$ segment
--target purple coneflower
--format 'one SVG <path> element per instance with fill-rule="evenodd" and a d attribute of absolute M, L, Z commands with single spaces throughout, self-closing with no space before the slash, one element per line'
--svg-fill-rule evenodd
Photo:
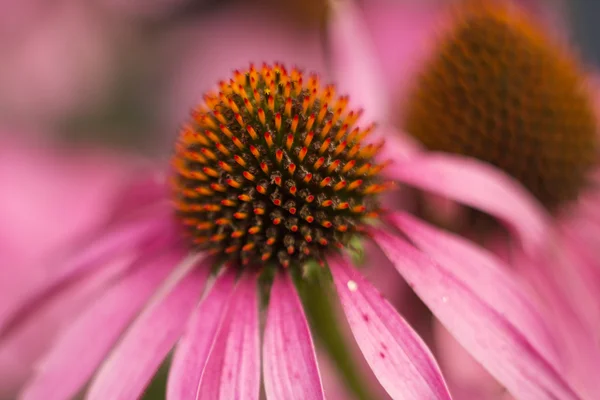
<path fill-rule="evenodd" d="M 545 253 L 525 256 L 509 242 L 505 257 L 541 296 L 548 308 L 548 316 L 562 337 L 561 346 L 570 379 L 588 399 L 598 397 L 596 372 L 600 358 L 598 330 L 600 322 L 600 266 L 598 262 L 597 241 L 600 231 L 598 184 L 599 153 L 598 138 L 598 89 L 568 45 L 563 32 L 557 32 L 537 14 L 533 15 L 513 1 L 492 1 L 466 1 L 459 5 L 437 10 L 426 17 L 422 14 L 421 30 L 413 29 L 410 44 L 405 40 L 397 47 L 406 59 L 419 60 L 411 69 L 416 73 L 403 75 L 401 104 L 398 120 L 403 129 L 429 151 L 452 153 L 481 160 L 503 171 L 521 183 L 538 200 L 540 212 L 552 227 Z M 446 218 L 457 214 L 439 212 L 439 207 L 432 214 L 462 233 L 494 242 L 497 225 L 482 213 L 462 210 L 462 218 Z"/>
<path fill-rule="evenodd" d="M 124 192 L 104 226 L 87 245 L 73 244 L 73 254 L 39 290 L 0 319 L 0 341 L 39 309 L 52 301 L 69 301 L 60 294 L 68 288 L 105 273 L 110 260 L 112 278 L 100 296 L 66 328 L 44 359 L 24 392 L 23 399 L 67 399 L 88 385 L 87 399 L 137 399 L 173 347 L 167 392 L 168 399 L 258 399 L 262 382 L 268 399 L 324 399 L 324 395 L 311 336 L 294 283 L 315 274 L 330 275 L 357 344 L 377 379 L 393 399 L 446 399 L 451 398 L 434 358 L 420 338 L 349 260 L 357 241 L 372 240 L 386 255 L 423 301 L 457 339 L 507 389 L 520 398 L 579 398 L 563 377 L 554 337 L 532 300 L 501 260 L 466 240 L 430 226 L 403 211 L 391 211 L 381 208 L 380 193 L 401 182 L 435 188 L 449 197 L 497 216 L 514 227 L 526 250 L 533 253 L 544 239 L 545 224 L 525 192 L 507 177 L 478 162 L 443 156 L 415 156 L 381 163 L 378 155 L 404 151 L 391 143 L 368 143 L 373 125 L 358 124 L 362 112 L 349 108 L 349 97 L 337 96 L 334 85 L 321 86 L 318 76 L 267 64 L 234 73 L 232 78 L 219 83 L 217 92 L 207 94 L 179 135 L 169 173 L 140 173 L 139 181 Z"/>

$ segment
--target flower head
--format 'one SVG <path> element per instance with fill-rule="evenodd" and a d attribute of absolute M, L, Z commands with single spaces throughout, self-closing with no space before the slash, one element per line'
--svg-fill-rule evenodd
<path fill-rule="evenodd" d="M 173 163 L 175 168 L 174 193 L 178 217 L 185 226 L 196 248 L 244 266 L 274 261 L 283 267 L 298 266 L 307 261 L 325 261 L 324 255 L 333 248 L 346 246 L 354 234 L 364 231 L 365 218 L 376 216 L 379 209 L 375 195 L 386 188 L 376 174 L 384 167 L 373 160 L 379 146 L 363 143 L 373 126 L 362 129 L 355 125 L 361 113 L 347 109 L 348 97 L 336 97 L 334 86 L 321 87 L 317 76 L 304 77 L 296 68 L 289 73 L 280 64 L 272 67 L 265 64 L 260 71 L 251 66 L 247 72 L 236 71 L 230 82 L 221 82 L 219 94 L 205 96 L 205 104 L 194 110 L 192 122 L 184 128 L 180 134 Z"/>
<path fill-rule="evenodd" d="M 518 180 L 544 205 L 553 209 L 575 199 L 588 181 L 589 172 L 598 162 L 598 147 L 597 122 L 592 98 L 583 73 L 571 54 L 552 39 L 524 13 L 515 8 L 492 2 L 467 2 L 451 15 L 448 29 L 443 30 L 430 59 L 423 66 L 412 93 L 408 100 L 403 124 L 407 132 L 420 141 L 427 149 L 465 155 L 485 161 L 499 168 Z"/>

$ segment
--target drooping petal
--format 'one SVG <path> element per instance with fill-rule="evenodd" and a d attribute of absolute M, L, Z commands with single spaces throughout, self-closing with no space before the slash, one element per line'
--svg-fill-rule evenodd
<path fill-rule="evenodd" d="M 419 336 L 369 282 L 364 279 L 353 267 L 344 260 L 336 257 L 328 260 L 340 300 L 353 334 L 362 352 L 378 380 L 393 399 L 413 400 L 432 399 L 447 399 L 451 398 L 438 366 L 430 352 Z"/>
<path fill-rule="evenodd" d="M 596 328 L 600 327 L 600 279 L 600 263 L 598 259 L 598 249 L 597 244 L 587 242 L 600 239 L 600 226 L 593 224 L 586 224 L 586 221 L 572 221 L 568 225 L 564 224 L 562 228 L 562 240 L 564 244 L 564 250 L 570 260 L 568 264 L 558 264 L 556 273 L 561 281 L 563 290 L 571 295 L 576 311 L 583 314 Z M 564 284 L 564 279 L 568 280 L 568 284 Z"/>
<path fill-rule="evenodd" d="M 330 64 L 332 75 L 336 78 L 338 87 L 341 91 L 350 95 L 350 101 L 353 106 L 363 107 L 365 120 L 371 121 L 385 121 L 387 110 L 386 86 L 381 78 L 383 74 L 379 71 L 379 65 L 367 32 L 367 28 L 359 10 L 351 0 L 329 0 L 331 6 L 330 19 L 328 29 L 329 50 L 331 54 Z"/>
<path fill-rule="evenodd" d="M 524 249 L 530 253 L 536 252 L 545 241 L 550 231 L 548 217 L 542 209 L 525 189 L 514 180 L 502 172 L 480 161 L 447 154 L 430 153 L 394 163 L 382 171 L 390 178 L 446 197 L 461 203 L 483 211 L 502 220 L 517 233 L 523 245 Z"/>
<path fill-rule="evenodd" d="M 113 230 L 70 258 L 47 279 L 40 283 L 39 287 L 31 291 L 30 295 L 24 298 L 12 308 L 0 315 L 0 338 L 5 336 L 27 318 L 32 318 L 34 313 L 42 309 L 42 305 L 66 288 L 74 284 L 83 277 L 101 267 L 125 252 L 139 246 L 151 237 L 162 235 L 165 229 L 165 223 L 160 219 L 137 221 Z M 128 264 L 124 263 L 122 268 L 127 268 Z"/>
<path fill-rule="evenodd" d="M 167 399 L 171 400 L 188 399 L 194 399 L 198 390 L 201 375 L 208 358 L 210 351 L 224 314 L 227 309 L 231 295 L 234 289 L 235 279 L 235 272 L 231 269 L 218 278 L 207 296 L 200 304 L 192 316 L 188 326 L 175 351 L 169 374 L 167 389 Z"/>
<path fill-rule="evenodd" d="M 217 337 L 213 344 L 208 360 L 201 377 L 199 390 L 196 398 L 202 400 L 227 400 L 231 399 L 258 400 L 260 385 L 260 361 L 257 288 L 255 276 L 248 274 L 240 279 L 228 310 Z"/>
<path fill-rule="evenodd" d="M 208 274 L 209 266 L 199 265 L 186 275 L 182 277 L 166 295 L 147 308 L 131 327 L 103 365 L 92 383 L 87 396 L 88 400 L 126 400 L 138 398 L 141 394 L 166 356 L 182 333 L 187 320 L 199 299 Z"/>
<path fill-rule="evenodd" d="M 414 155 L 419 155 L 422 150 L 422 146 L 412 137 L 404 132 L 388 125 L 378 127 L 377 131 L 379 135 L 385 139 L 385 144 L 376 155 L 377 160 L 382 163 L 392 160 L 396 160 L 407 159 Z"/>
<path fill-rule="evenodd" d="M 407 230 L 412 238 L 421 238 L 420 245 L 430 239 L 433 247 L 444 247 L 448 250 L 439 251 L 439 257 L 444 259 L 445 266 L 437 262 L 438 253 L 433 250 L 434 258 L 418 250 L 399 237 L 380 230 L 372 230 L 372 236 L 417 294 L 460 343 L 497 379 L 512 393 L 523 398 L 542 399 L 550 398 L 565 399 L 578 398 L 551 363 L 553 357 L 541 352 L 548 349 L 539 338 L 544 338 L 542 326 L 535 332 L 537 318 L 524 327 L 518 325 L 525 318 L 503 313 L 509 309 L 520 314 L 525 311 L 509 308 L 517 304 L 527 304 L 524 296 L 519 299 L 515 288 L 506 288 L 509 279 L 505 277 L 494 283 L 489 271 L 493 263 L 464 266 L 483 259 L 482 253 L 475 257 L 473 248 L 466 252 L 464 243 L 458 243 L 460 239 L 448 236 L 438 240 L 433 236 L 420 236 L 422 230 Z M 507 298 L 508 306 L 498 306 L 497 301 L 489 302 L 496 295 L 483 295 L 485 291 L 497 291 L 511 297 Z M 494 271 L 494 277 L 501 277 L 500 271 Z M 476 267 L 481 267 L 477 274 Z"/>
<path fill-rule="evenodd" d="M 53 343 L 65 327 L 91 304 L 115 281 L 115 271 L 128 266 L 131 260 L 117 260 L 78 281 L 76 285 L 72 285 L 56 294 L 49 301 L 41 303 L 31 318 L 25 319 L 11 330 L 0 342 L 0 399 L 15 399 L 16 391 L 22 389 L 35 373 L 36 364 L 41 357 L 51 349 Z"/>
<path fill-rule="evenodd" d="M 560 271 L 580 268 L 578 257 L 583 256 L 585 252 L 578 254 L 573 252 L 577 250 L 570 248 L 570 244 L 562 242 L 560 246 L 554 246 L 544 253 L 537 260 L 518 251 L 511 254 L 512 265 L 516 267 L 524 278 L 528 281 L 543 300 L 547 310 L 546 319 L 551 322 L 556 335 L 560 337 L 560 348 L 564 369 L 572 385 L 585 394 L 582 398 L 596 398 L 598 393 L 597 372 L 600 368 L 600 343 L 597 328 L 589 317 L 587 309 L 594 306 L 579 302 L 585 301 L 587 292 L 580 287 L 574 287 L 571 272 Z"/>
<path fill-rule="evenodd" d="M 122 332 L 183 257 L 182 253 L 174 253 L 158 257 L 154 256 L 152 261 L 147 258 L 138 261 L 130 272 L 109 289 L 66 329 L 41 363 L 39 371 L 22 396 L 23 400 L 44 398 L 49 400 L 71 398 L 83 387 L 119 337 Z"/>
<path fill-rule="evenodd" d="M 484 367 L 473 358 L 453 337 L 438 320 L 433 320 L 431 328 L 435 342 L 436 356 L 447 382 L 454 399 L 458 399 L 467 400 L 471 399 L 492 400 L 508 400 L 505 395 L 506 389 L 486 371 Z"/>
<path fill-rule="evenodd" d="M 263 359 L 264 379 L 267 399 L 312 400 L 324 399 L 323 387 L 316 360 L 315 352 L 307 321 L 295 288 L 288 274 L 278 274 L 275 278 L 271 292 L 268 315 L 264 334 L 263 353 Z"/>
<path fill-rule="evenodd" d="M 506 315 L 511 319 L 512 323 L 526 334 L 531 342 L 555 365 L 559 363 L 555 339 L 543 317 L 540 308 L 526 291 L 516 275 L 510 271 L 510 267 L 490 252 L 474 245 L 467 240 L 435 228 L 422 222 L 406 213 L 397 212 L 389 216 L 389 220 L 414 242 L 417 247 L 435 258 L 442 268 L 446 268 L 455 278 L 461 282 L 481 300 L 501 315 Z"/>

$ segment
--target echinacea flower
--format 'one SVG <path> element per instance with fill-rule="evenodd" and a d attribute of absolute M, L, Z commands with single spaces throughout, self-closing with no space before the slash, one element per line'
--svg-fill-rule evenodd
<path fill-rule="evenodd" d="M 68 302 L 61 291 L 97 277 L 109 261 L 119 257 L 130 261 L 111 266 L 112 279 L 93 304 L 75 317 L 40 364 L 37 372 L 22 395 L 24 399 L 63 399 L 72 397 L 90 383 L 85 395 L 91 399 L 137 399 L 174 346 L 167 390 L 168 399 L 258 399 L 262 382 L 268 399 L 324 399 L 324 395 L 311 336 L 294 283 L 313 274 L 330 274 L 356 342 L 381 385 L 393 399 L 446 399 L 451 398 L 434 358 L 420 338 L 349 260 L 357 241 L 373 240 L 427 305 L 472 354 L 511 392 L 523 398 L 579 398 L 563 377 L 554 337 L 530 296 L 497 257 L 459 237 L 439 230 L 402 211 L 381 209 L 379 195 L 391 186 L 381 172 L 393 179 L 428 186 L 435 182 L 447 196 L 501 217 L 515 228 L 525 248 L 532 253 L 543 238 L 545 226 L 523 190 L 503 175 L 474 163 L 441 156 L 393 160 L 393 164 L 380 163 L 376 157 L 384 148 L 388 155 L 399 149 L 392 144 L 369 143 L 369 135 L 375 126 L 358 124 L 362 112 L 349 108 L 350 98 L 337 96 L 334 85 L 321 86 L 318 77 L 279 65 L 236 71 L 197 107 L 178 137 L 168 180 L 163 173 L 140 174 L 139 181 L 123 192 L 105 227 L 92 242 L 77 251 L 47 280 L 47 284 L 0 321 L 0 340 L 43 306 L 56 301 Z M 478 181 L 477 190 L 459 184 L 466 179 Z M 267 312 L 263 330 L 260 323 L 263 308 Z"/>
<path fill-rule="evenodd" d="M 402 93 L 398 115 L 403 130 L 414 138 L 428 151 L 451 153 L 478 159 L 505 172 L 521 183 L 540 203 L 539 209 L 552 224 L 545 253 L 532 257 L 524 255 L 510 243 L 504 256 L 541 296 L 548 309 L 548 316 L 562 336 L 561 345 L 569 377 L 589 399 L 599 395 L 595 375 L 600 357 L 600 342 L 598 338 L 600 265 L 597 261 L 597 243 L 594 239 L 600 232 L 598 213 L 598 90 L 569 47 L 564 34 L 551 30 L 552 26 L 518 6 L 519 1 L 466 1 L 458 6 L 419 13 L 419 24 L 395 36 L 374 34 L 386 51 L 393 45 L 402 59 L 414 63 L 399 74 L 397 87 Z M 462 218 L 442 218 L 455 223 L 454 228 L 467 235 L 491 239 L 489 225 L 483 233 L 473 222 L 483 220 L 488 226 L 490 221 L 479 213 L 467 211 Z M 385 69 L 403 68 L 399 62 L 388 61 Z M 378 31 L 381 19 L 374 19 L 371 28 Z M 392 12 L 384 10 L 384 19 L 393 20 Z M 405 20 L 418 20 L 404 11 Z"/>

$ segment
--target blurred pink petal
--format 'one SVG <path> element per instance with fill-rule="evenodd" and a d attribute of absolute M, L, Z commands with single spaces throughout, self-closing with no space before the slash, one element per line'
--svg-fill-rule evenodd
<path fill-rule="evenodd" d="M 392 99 L 404 99 L 423 63 L 429 55 L 435 44 L 437 29 L 443 21 L 443 13 L 445 6 L 439 1 L 404 1 L 370 0 L 365 6 L 363 16 L 368 27 L 382 73 L 386 78 L 386 84 L 383 88 L 392 102 L 391 106 L 398 106 Z"/>
<path fill-rule="evenodd" d="M 23 321 L 0 340 L 0 398 L 14 399 L 16 394 L 35 371 L 38 360 L 51 346 L 55 337 L 76 316 L 97 297 L 101 295 L 104 289 L 118 276 L 118 272 L 129 265 L 129 260 L 117 259 L 106 264 L 102 270 L 79 281 L 77 285 L 66 288 L 52 297 L 39 305 L 30 318 Z"/>
<path fill-rule="evenodd" d="M 563 368 L 566 376 L 585 398 L 596 398 L 598 393 L 597 377 L 594 371 L 600 369 L 600 345 L 598 332 L 593 320 L 588 319 L 590 306 L 579 301 L 587 297 L 587 292 L 572 291 L 572 284 L 581 278 L 580 274 L 581 266 L 580 261 L 573 255 L 568 243 L 563 243 L 561 247 L 555 246 L 550 250 L 536 258 L 529 257 L 515 250 L 512 255 L 512 263 L 528 281 L 544 303 L 547 309 L 546 318 L 553 323 L 555 334 L 560 339 L 560 350 L 563 361 Z M 593 300 L 592 304 L 597 304 L 597 300 Z M 565 272 L 566 268 L 573 271 Z"/>
<path fill-rule="evenodd" d="M 169 126 L 175 127 L 188 116 L 190 107 L 201 102 L 203 93 L 216 89 L 218 80 L 227 79 L 235 69 L 246 68 L 251 61 L 258 67 L 264 62 L 270 63 L 281 62 L 290 68 L 296 65 L 307 72 L 316 71 L 326 80 L 320 37 L 317 29 L 295 30 L 278 14 L 271 9 L 244 3 L 228 5 L 222 9 L 198 19 L 188 26 L 175 33 L 165 43 L 165 56 L 173 60 L 173 70 L 169 72 L 173 79 L 171 83 Z"/>
<path fill-rule="evenodd" d="M 508 316 L 514 325 L 529 335 L 528 340 L 545 355 L 554 366 L 560 365 L 555 342 L 550 329 L 542 317 L 541 308 L 531 297 L 526 295 L 521 278 L 491 253 L 479 248 L 465 239 L 440 230 L 426 224 L 403 212 L 396 212 L 390 216 L 390 221 L 401 230 L 416 246 L 427 254 L 432 256 L 442 267 L 446 267 L 481 300 L 494 309 L 498 314 Z"/>
<path fill-rule="evenodd" d="M 0 201 L 0 246 L 1 250 L 0 289 L 2 296 L 0 303 L 0 326 L 4 323 L 16 306 L 24 301 L 30 291 L 41 287 L 62 268 L 54 262 L 56 247 L 65 242 L 77 239 L 98 227 L 110 212 L 112 202 L 126 181 L 130 165 L 128 160 L 98 150 L 66 148 L 62 149 L 50 148 L 40 139 L 35 145 L 26 143 L 3 134 L 0 140 L 0 184 L 11 190 L 4 190 Z M 48 346 L 57 330 L 67 318 L 81 310 L 98 289 L 104 285 L 114 271 L 81 283 L 83 287 L 73 288 L 63 300 L 58 299 L 38 314 L 37 319 L 39 326 L 44 326 L 45 335 L 41 335 L 35 325 L 26 324 L 0 343 L 0 395 L 6 394 L 9 398 L 24 381 L 31 370 L 32 364 Z"/>
<path fill-rule="evenodd" d="M 136 320 L 101 368 L 92 383 L 86 398 L 102 400 L 109 399 L 127 399 L 138 398 L 154 375 L 156 371 L 183 331 L 187 320 L 199 298 L 209 271 L 205 268 L 195 268 L 176 283 L 165 296 L 148 307 L 140 317 Z M 76 358 L 72 362 L 77 363 Z"/>
<path fill-rule="evenodd" d="M 350 97 L 350 101 L 353 106 L 364 109 L 364 118 L 369 121 L 385 121 L 388 113 L 387 107 L 389 102 L 386 96 L 386 84 L 373 51 L 373 44 L 367 33 L 367 28 L 362 19 L 360 11 L 352 0 L 330 0 L 331 5 L 328 37 L 331 54 L 331 64 L 332 73 L 341 92 L 348 93 Z"/>
<path fill-rule="evenodd" d="M 277 273 L 271 291 L 271 298 L 263 341 L 263 366 L 266 394 L 268 399 L 311 400 L 325 399 L 311 335 L 303 310 L 295 288 L 289 276 Z"/>
<path fill-rule="evenodd" d="M 22 399 L 57 399 L 70 398 L 76 395 L 90 378 L 130 322 L 139 312 L 177 264 L 181 261 L 183 256 L 181 252 L 156 257 L 153 261 L 146 258 L 140 259 L 125 276 L 95 301 L 61 333 L 51 350 L 42 360 L 35 378 L 30 382 L 22 395 Z M 113 312 L 116 308 L 120 309 L 118 313 Z"/>
<path fill-rule="evenodd" d="M 510 285 L 511 279 L 506 279 L 502 282 L 494 282 L 488 276 L 490 269 L 477 265 L 464 269 L 473 259 L 465 258 L 464 250 L 468 247 L 465 239 L 453 238 L 448 234 L 442 236 L 449 250 L 445 260 L 448 266 L 437 262 L 438 255 L 434 251 L 433 258 L 420 252 L 398 236 L 393 236 L 383 231 L 373 231 L 374 238 L 418 295 L 453 334 L 459 342 L 503 384 L 514 394 L 528 398 L 546 398 L 550 396 L 563 399 L 574 399 L 578 398 L 553 365 L 554 357 L 545 346 L 539 347 L 539 334 L 544 332 L 543 325 L 537 330 L 530 330 L 528 326 L 520 326 L 519 319 L 512 314 L 505 314 L 497 302 L 489 303 L 484 296 L 485 291 L 497 290 L 504 285 Z M 413 238 L 419 238 L 419 232 L 412 227 L 403 231 Z M 511 312 L 523 312 L 532 307 L 527 307 L 523 310 L 513 308 Z M 482 273 L 470 275 L 478 266 Z M 493 273 L 501 277 L 501 269 Z M 527 304 L 525 299 L 521 299 L 522 304 Z M 398 227 L 402 229 L 402 224 L 398 223 Z M 512 293 L 519 292 L 513 288 Z"/>
<path fill-rule="evenodd" d="M 529 252 L 533 253 L 537 252 L 548 237 L 549 220 L 542 208 L 523 187 L 507 175 L 491 166 L 478 160 L 440 153 L 432 153 L 414 157 L 406 162 L 396 162 L 386 168 L 383 173 L 393 179 L 448 198 L 481 210 L 502 220 L 518 233 L 524 248 Z"/>
<path fill-rule="evenodd" d="M 355 338 L 365 357 L 379 381 L 393 399 L 422 399 L 426 398 L 445 399 L 451 398 L 435 360 L 421 339 L 393 308 L 354 268 L 341 258 L 330 258 L 329 262 L 335 285 L 345 313 Z"/>
<path fill-rule="evenodd" d="M 256 278 L 252 273 L 248 273 L 240 279 L 223 323 L 220 328 L 220 332 L 213 343 L 209 357 L 202 373 L 200 384 L 196 398 L 204 400 L 215 400 L 238 399 L 258 400 L 260 388 L 260 364 L 258 306 Z"/>
<path fill-rule="evenodd" d="M 483 400 L 500 400 L 506 394 L 506 389 L 501 386 L 454 338 L 438 321 L 435 321 L 433 328 L 436 345 L 436 355 L 445 377 L 446 377 L 454 400 L 470 400 L 474 399 Z"/>
<path fill-rule="evenodd" d="M 328 356 L 326 352 L 323 351 L 318 353 L 319 369 L 321 372 L 325 394 L 328 400 L 356 400 L 356 396 L 354 396 L 347 384 L 343 380 L 333 360 Z M 376 397 L 379 399 L 384 399 L 384 397 Z"/>
<path fill-rule="evenodd" d="M 167 399 L 195 399 L 201 376 L 209 356 L 211 348 L 217 334 L 235 286 L 235 272 L 229 269 L 217 279 L 206 298 L 201 302 L 190 319 L 188 326 L 177 346 L 170 369 L 167 388 Z"/>
<path fill-rule="evenodd" d="M 138 246 L 147 245 L 150 240 L 156 240 L 158 235 L 162 235 L 165 229 L 165 225 L 154 220 L 119 227 L 116 231 L 110 232 L 96 242 L 76 253 L 71 259 L 63 260 L 61 267 L 46 279 L 39 282 L 31 292 L 31 296 L 21 296 L 12 304 L 12 308 L 7 308 L 0 317 L 0 339 L 22 320 L 29 317 L 28 313 L 38 311 L 47 300 L 65 288 L 73 286 L 82 278 L 94 273 L 112 259 L 124 253 L 126 249 L 123 245 L 125 240 Z"/>

